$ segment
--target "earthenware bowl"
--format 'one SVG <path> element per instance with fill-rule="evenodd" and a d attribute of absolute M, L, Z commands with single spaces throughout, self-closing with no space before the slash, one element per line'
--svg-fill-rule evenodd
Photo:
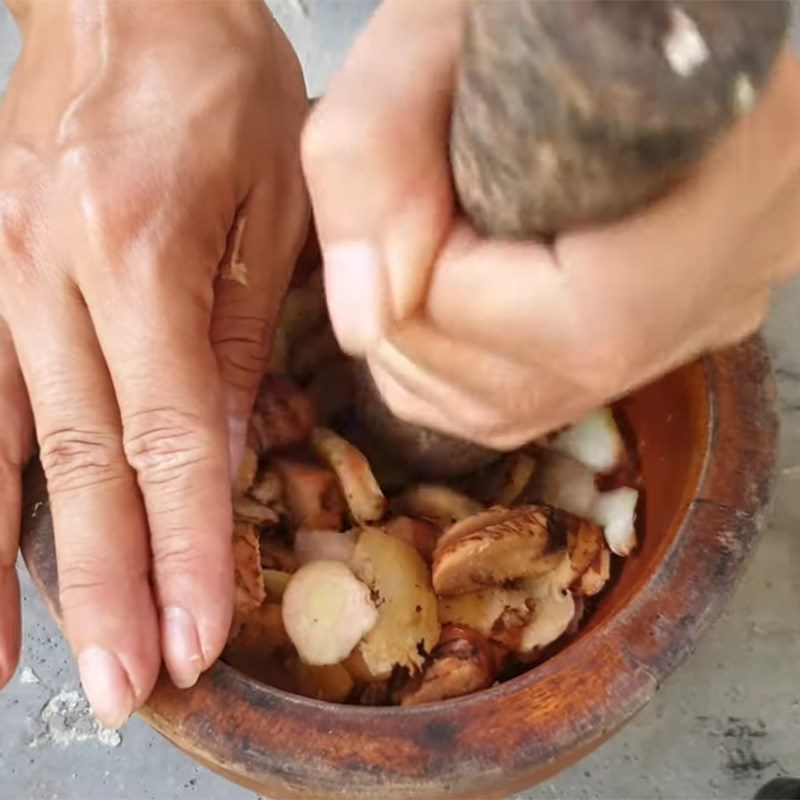
<path fill-rule="evenodd" d="M 585 628 L 569 645 L 537 668 L 509 682 L 465 698 L 416 708 L 367 708 L 333 705 L 297 697 L 255 681 L 219 662 L 190 691 L 178 691 L 162 676 L 141 717 L 198 761 L 229 778 L 272 798 L 389 798 L 502 797 L 541 781 L 597 747 L 651 699 L 662 681 L 692 650 L 697 639 L 725 606 L 758 539 L 769 499 L 777 432 L 776 408 L 768 356 L 760 339 L 754 339 L 736 348 L 702 359 L 637 392 L 624 403 L 638 442 L 646 488 L 642 548 L 626 561 Z M 51 519 L 41 468 L 33 463 L 26 476 L 22 548 L 31 576 L 57 619 L 59 608 Z"/>

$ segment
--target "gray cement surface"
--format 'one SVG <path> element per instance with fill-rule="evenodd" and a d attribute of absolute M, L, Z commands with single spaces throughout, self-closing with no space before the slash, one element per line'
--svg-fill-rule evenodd
<path fill-rule="evenodd" d="M 779 290 L 766 331 L 777 373 L 783 425 L 776 501 L 764 540 L 726 613 L 703 639 L 693 656 L 669 679 L 649 706 L 613 739 L 584 760 L 521 798 L 750 798 L 762 783 L 777 775 L 800 775 L 800 380 L 800 279 Z M 72 660 L 61 637 L 23 573 L 25 645 L 21 668 L 0 699 L 0 800 L 145 800 L 255 800 L 255 796 L 205 771 L 135 719 L 117 735 L 99 728 L 85 706 Z M 327 0 L 277 0 L 271 5 L 301 54 L 311 95 L 319 93 L 355 34 L 376 4 Z M 0 4 L 0 93 L 16 56 L 18 41 L 9 17 Z"/>

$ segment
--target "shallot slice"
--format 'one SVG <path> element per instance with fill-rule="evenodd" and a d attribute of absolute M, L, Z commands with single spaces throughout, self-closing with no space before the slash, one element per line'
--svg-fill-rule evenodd
<path fill-rule="evenodd" d="M 401 514 L 405 514 L 411 517 L 432 519 L 436 521 L 445 527 L 476 514 L 484 510 L 484 506 L 471 498 L 446 486 L 435 484 L 423 483 L 410 487 L 394 500 L 393 507 Z"/>

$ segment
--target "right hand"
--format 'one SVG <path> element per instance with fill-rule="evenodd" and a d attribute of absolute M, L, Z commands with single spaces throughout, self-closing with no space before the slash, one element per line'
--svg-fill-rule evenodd
<path fill-rule="evenodd" d="M 778 59 L 769 83 L 754 108 L 721 137 L 691 176 L 641 212 L 608 226 L 570 231 L 551 244 L 479 236 L 459 214 L 454 198 L 448 152 L 449 123 L 465 5 L 459 1 L 385 0 L 305 127 L 303 154 L 323 256 L 327 297 L 334 330 L 345 351 L 366 359 L 387 406 L 399 418 L 500 450 L 515 448 L 625 394 L 705 352 L 740 341 L 758 328 L 768 310 L 772 287 L 800 268 L 800 67 L 788 48 Z"/>
<path fill-rule="evenodd" d="M 226 640 L 233 609 L 231 473 L 237 468 L 255 392 L 265 369 L 278 309 L 307 230 L 308 207 L 299 166 L 298 141 L 308 102 L 295 54 L 262 2 L 114 2 L 78 0 L 71 3 L 19 3 L 14 6 L 25 44 L 0 111 L 0 643 L 0 686 L 11 677 L 19 654 L 19 592 L 14 568 L 19 528 L 20 472 L 30 452 L 34 420 L 52 508 L 64 629 L 77 658 L 85 691 L 99 718 L 108 725 L 120 725 L 149 695 L 163 660 L 177 686 L 189 686 L 217 658 Z M 219 273 L 233 259 L 245 263 L 246 286 Z"/>

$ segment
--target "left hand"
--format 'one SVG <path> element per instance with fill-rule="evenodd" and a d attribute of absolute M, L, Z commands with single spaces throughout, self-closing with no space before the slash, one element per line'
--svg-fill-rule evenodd
<path fill-rule="evenodd" d="M 307 227 L 309 210 L 299 163 L 299 136 L 308 106 L 302 76 L 294 51 L 261 0 L 141 2 L 97 0 L 45 3 L 15 2 L 25 46 L 0 109 L 0 509 L 0 687 L 13 673 L 19 645 L 19 597 L 13 568 L 17 548 L 21 467 L 29 453 L 33 418 L 52 508 L 64 630 L 76 655 L 85 691 L 99 719 L 118 726 L 146 701 L 163 662 L 177 686 L 189 687 L 220 654 L 229 632 L 233 600 L 231 476 L 237 468 L 257 387 L 266 369 L 277 314 Z"/>

